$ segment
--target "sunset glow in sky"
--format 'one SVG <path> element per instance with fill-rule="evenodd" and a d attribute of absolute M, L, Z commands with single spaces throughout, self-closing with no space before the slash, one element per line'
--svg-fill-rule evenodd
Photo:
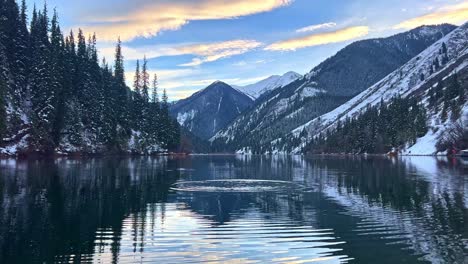
<path fill-rule="evenodd" d="M 126 62 L 127 80 L 132 81 L 136 59 L 147 56 L 150 68 L 159 75 L 161 88 L 166 88 L 172 100 L 186 97 L 216 80 L 238 85 L 248 84 L 275 74 L 282 74 L 291 70 L 303 74 L 353 41 L 366 38 L 387 36 L 425 24 L 453 23 L 458 25 L 468 20 L 468 1 L 458 0 L 318 0 L 98 0 L 82 0 L 78 1 L 48 0 L 49 9 L 56 7 L 65 30 L 83 28 L 86 34 L 97 33 L 100 54 L 112 62 L 115 42 L 120 35 L 123 43 Z M 34 3 L 42 7 L 43 1 L 26 0 L 30 11 Z"/>

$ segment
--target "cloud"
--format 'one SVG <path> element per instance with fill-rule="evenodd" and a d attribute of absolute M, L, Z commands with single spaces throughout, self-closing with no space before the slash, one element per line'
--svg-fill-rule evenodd
<path fill-rule="evenodd" d="M 459 24 L 466 22 L 468 19 L 468 3 L 460 3 L 462 4 L 448 6 L 440 8 L 435 11 L 431 9 L 433 12 L 417 17 L 406 20 L 398 24 L 393 27 L 395 29 L 411 29 L 423 25 L 430 25 L 446 23 Z"/>
<path fill-rule="evenodd" d="M 141 59 L 145 56 L 149 59 L 165 56 L 194 55 L 199 57 L 194 58 L 191 62 L 179 65 L 184 67 L 197 66 L 207 62 L 211 62 L 236 55 L 240 55 L 263 45 L 263 44 L 254 40 L 231 40 L 228 41 L 208 43 L 186 44 L 179 44 L 171 46 L 148 46 L 136 47 L 122 46 L 122 52 L 126 60 L 132 60 Z M 115 47 L 111 46 L 107 46 L 99 49 L 100 51 L 100 55 L 109 59 L 113 58 L 115 51 Z"/>
<path fill-rule="evenodd" d="M 258 60 L 250 61 L 246 61 L 242 60 L 238 62 L 232 64 L 232 65 L 237 67 L 254 66 L 260 64 L 265 64 L 269 62 L 271 62 L 274 60 L 270 60 L 260 59 Z"/>
<path fill-rule="evenodd" d="M 172 1 L 164 0 L 160 1 L 140 0 L 137 4 L 132 1 L 127 1 L 128 6 L 121 6 L 117 3 L 112 9 L 102 10 L 97 10 L 90 16 L 82 16 L 83 24 L 77 25 L 89 32 L 96 32 L 99 38 L 108 41 L 115 41 L 118 36 L 124 41 L 128 41 L 138 37 L 152 37 L 165 30 L 175 30 L 179 29 L 190 21 L 202 20 L 231 19 L 240 17 L 269 11 L 289 4 L 294 0 L 264 0 L 260 1 L 242 0 L 188 0 Z"/>
<path fill-rule="evenodd" d="M 296 30 L 297 33 L 312 32 L 318 30 L 326 28 L 331 28 L 336 27 L 337 24 L 333 22 L 329 22 L 327 23 L 320 24 L 314 25 L 312 25 L 298 29 L 299 30 Z"/>
<path fill-rule="evenodd" d="M 194 54 L 200 57 L 195 58 L 190 62 L 183 64 L 178 66 L 189 67 L 198 66 L 204 63 L 208 62 L 212 62 L 221 59 L 231 57 L 231 56 L 243 54 L 253 49 L 260 47 L 262 43 L 252 40 L 236 40 L 232 41 L 204 44 L 198 44 L 175 48 L 183 54 Z"/>
<path fill-rule="evenodd" d="M 309 47 L 328 44 L 332 43 L 336 43 L 350 40 L 358 38 L 365 36 L 369 33 L 369 28 L 366 26 L 357 26 L 353 27 L 350 27 L 331 32 L 313 34 L 297 38 L 277 42 L 270 45 L 265 48 L 265 50 L 280 51 L 295 50 L 301 48 Z"/>
<path fill-rule="evenodd" d="M 126 60 L 133 60 L 142 59 L 145 55 L 149 59 L 164 56 L 170 56 L 183 55 L 175 49 L 171 47 L 161 46 L 151 46 L 131 47 L 126 45 L 122 45 L 122 54 Z M 98 48 L 99 55 L 109 60 L 113 59 L 115 55 L 115 47 L 106 45 Z"/>

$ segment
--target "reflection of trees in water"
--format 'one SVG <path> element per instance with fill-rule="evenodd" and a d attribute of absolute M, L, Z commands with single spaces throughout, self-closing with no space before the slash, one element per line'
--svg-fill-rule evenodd
<path fill-rule="evenodd" d="M 121 249 L 122 236 L 131 234 L 134 252 L 144 250 L 145 236 L 155 236 L 148 233 L 171 223 L 164 223 L 166 213 L 175 213 L 165 208 L 167 199 L 186 203 L 193 214 L 185 219 L 200 215 L 214 225 L 223 224 L 240 219 L 272 219 L 292 224 L 305 225 L 320 228 L 333 228 L 336 235 L 346 240 L 356 241 L 363 231 L 363 224 L 379 238 L 375 242 L 383 252 L 399 254 L 402 246 L 392 247 L 387 242 L 396 241 L 405 243 L 428 260 L 447 262 L 462 260 L 468 220 L 466 173 L 460 166 L 447 159 L 438 160 L 408 159 L 392 160 L 380 158 L 364 159 L 329 159 L 286 156 L 257 157 L 224 156 L 181 159 L 160 158 L 67 160 L 45 161 L 0 161 L 0 263 L 27 263 L 33 260 L 51 262 L 55 260 L 68 261 L 73 259 L 91 260 L 93 252 L 110 252 L 114 262 L 118 259 Z M 283 180 L 292 180 L 309 186 L 316 185 L 319 192 L 297 194 L 239 193 L 223 193 L 218 195 L 198 193 L 180 193 L 169 196 L 169 189 L 179 176 L 184 180 L 231 179 L 237 178 Z M 352 243 L 336 246 L 343 248 L 348 255 L 363 259 L 370 253 Z M 192 168 L 196 171 L 174 171 L 174 168 Z"/>
<path fill-rule="evenodd" d="M 302 223 L 306 219 L 311 219 L 314 214 L 310 211 L 305 211 L 303 205 L 303 195 L 299 193 L 284 194 L 262 193 L 189 193 L 185 194 L 181 193 L 178 197 L 178 201 L 183 201 L 194 211 L 198 214 L 213 221 L 216 224 L 222 224 L 236 220 L 236 219 L 245 218 L 245 214 L 254 212 L 258 213 L 259 218 L 287 219 L 293 222 Z"/>
<path fill-rule="evenodd" d="M 388 237 L 398 241 L 403 241 L 417 253 L 423 255 L 425 260 L 442 262 L 463 263 L 466 244 L 466 226 L 468 222 L 467 206 L 466 202 L 467 188 L 464 184 L 464 175 L 460 174 L 459 167 L 452 167 L 445 164 L 441 166 L 440 160 L 430 158 L 419 164 L 415 162 L 425 158 L 394 160 L 375 158 L 371 159 L 362 159 L 358 162 L 349 159 L 321 160 L 310 160 L 310 167 L 319 172 L 315 175 L 320 175 L 320 170 L 324 170 L 327 176 L 320 179 L 321 191 L 328 197 L 344 208 L 347 213 L 370 223 L 368 228 L 382 226 L 386 229 L 380 234 L 382 238 Z M 431 161 L 435 163 L 431 168 Z"/>
<path fill-rule="evenodd" d="M 117 256 L 122 226 L 122 220 L 130 214 L 146 210 L 147 204 L 165 200 L 168 194 L 169 186 L 176 180 L 168 178 L 165 173 L 167 160 L 163 159 L 143 159 L 108 159 L 37 161 L 1 161 L 0 194 L 0 263 L 28 263 L 33 260 L 52 262 L 55 256 L 65 256 L 74 255 L 79 259 L 93 253 L 96 229 L 105 227 L 112 230 L 112 250 Z"/>
<path fill-rule="evenodd" d="M 195 169 L 197 173 L 188 175 L 188 180 L 237 179 L 251 179 L 274 180 L 294 180 L 293 177 L 300 175 L 294 172 L 303 166 L 304 158 L 287 155 L 281 156 L 259 156 L 223 155 L 221 156 L 199 156 L 179 163 L 182 167 Z"/>

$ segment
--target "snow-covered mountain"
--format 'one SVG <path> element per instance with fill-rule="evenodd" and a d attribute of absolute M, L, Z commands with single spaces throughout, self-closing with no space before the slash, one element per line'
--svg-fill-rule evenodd
<path fill-rule="evenodd" d="M 356 95 L 377 82 L 412 59 L 418 54 L 456 28 L 452 25 L 445 24 L 436 26 L 424 26 L 386 38 L 364 40 L 352 43 L 314 68 L 305 76 L 292 82 L 281 89 L 273 90 L 255 101 L 255 106 L 238 117 L 234 122 L 210 139 L 216 150 L 264 152 L 269 151 L 272 146 L 271 142 L 287 135 L 294 129 L 313 119 L 333 110 L 349 100 Z"/>
<path fill-rule="evenodd" d="M 302 75 L 292 71 L 290 71 L 281 76 L 279 75 L 273 75 L 267 78 L 256 83 L 244 86 L 235 86 L 233 87 L 249 96 L 254 99 L 258 99 L 261 96 L 276 89 L 283 87 L 302 77 Z"/>
<path fill-rule="evenodd" d="M 423 137 L 418 139 L 416 143 L 404 149 L 403 153 L 410 154 L 431 155 L 437 153 L 436 145 L 459 126 L 464 126 L 467 130 L 468 105 L 465 98 L 455 98 L 449 103 L 451 107 L 453 100 L 462 100 L 460 118 L 443 118 L 444 102 L 439 102 L 431 106 L 429 102 L 431 89 L 438 89 L 441 94 L 446 93 L 448 79 L 456 73 L 466 94 L 468 87 L 468 22 L 453 31 L 426 49 L 411 60 L 375 84 L 336 109 L 318 117 L 294 129 L 289 135 L 271 142 L 271 148 L 278 152 L 284 152 L 286 148 L 293 146 L 293 153 L 300 153 L 310 140 L 321 134 L 332 133 L 339 123 L 351 119 L 356 118 L 367 110 L 371 106 L 375 106 L 381 103 L 385 103 L 396 97 L 403 98 L 415 98 L 424 105 L 428 111 L 429 121 L 429 132 Z M 450 108 L 445 115 L 449 117 L 453 115 Z M 285 144 L 284 138 L 290 138 L 294 139 Z M 445 85 L 438 86 L 441 80 Z M 445 57 L 443 50 L 446 50 L 447 57 Z M 441 64 L 437 67 L 433 66 Z"/>
<path fill-rule="evenodd" d="M 188 98 L 179 101 L 170 107 L 170 114 L 175 117 L 181 126 L 185 127 L 189 131 L 202 139 L 208 139 L 228 124 L 246 109 L 253 104 L 253 100 L 248 96 L 242 93 L 223 82 L 217 81 L 204 89 L 194 94 Z"/>

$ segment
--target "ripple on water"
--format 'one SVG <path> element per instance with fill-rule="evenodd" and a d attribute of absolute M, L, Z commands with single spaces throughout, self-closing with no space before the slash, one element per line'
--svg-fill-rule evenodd
<path fill-rule="evenodd" d="M 274 192 L 281 193 L 295 191 L 306 191 L 305 187 L 299 184 L 293 182 L 285 181 L 262 180 L 242 179 L 227 179 L 225 180 L 216 180 L 194 181 L 188 181 L 175 183 L 172 189 L 177 191 L 192 192 L 241 192 L 245 193 L 264 192 Z"/>
<path fill-rule="evenodd" d="M 157 204 L 155 210 L 151 210 L 143 214 L 131 215 L 124 219 L 122 232 L 112 239 L 118 242 L 120 250 L 115 257 L 112 248 L 113 242 L 108 240 L 109 235 L 108 230 L 101 230 L 96 234 L 97 238 L 95 244 L 97 248 L 93 261 L 97 263 L 110 263 L 114 258 L 120 263 L 232 263 L 301 263 L 317 261 L 328 263 L 342 263 L 349 259 L 342 251 L 340 245 L 345 242 L 337 238 L 332 229 L 323 229 L 301 224 L 286 217 L 268 218 L 261 211 L 251 208 L 248 213 L 221 225 L 196 213 L 180 204 Z"/>

